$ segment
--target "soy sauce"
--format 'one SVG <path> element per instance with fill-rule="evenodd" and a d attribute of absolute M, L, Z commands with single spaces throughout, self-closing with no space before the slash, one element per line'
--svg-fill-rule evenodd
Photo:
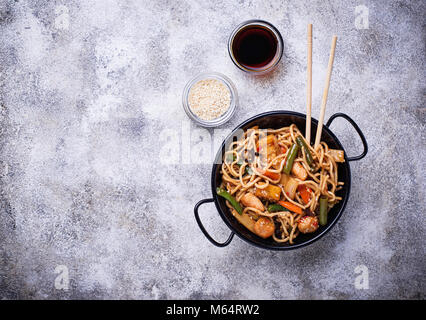
<path fill-rule="evenodd" d="M 243 66 L 247 68 L 262 68 L 272 61 L 275 56 L 277 51 L 278 41 L 274 34 L 269 30 L 261 26 L 251 26 L 241 30 L 236 34 L 232 45 L 232 49 L 235 59 Z"/>

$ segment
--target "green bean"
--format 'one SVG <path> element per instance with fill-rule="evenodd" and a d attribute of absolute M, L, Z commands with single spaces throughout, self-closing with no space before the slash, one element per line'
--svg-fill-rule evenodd
<path fill-rule="evenodd" d="M 243 210 L 241 206 L 238 201 L 226 191 L 225 190 L 221 188 L 217 188 L 216 191 L 218 195 L 226 199 L 234 208 L 239 214 L 242 214 Z"/>
<path fill-rule="evenodd" d="M 288 153 L 287 159 L 286 160 L 283 171 L 286 174 L 290 174 L 293 164 L 294 161 L 298 153 L 299 149 L 299 145 L 296 143 L 294 143 L 291 147 Z"/>
<path fill-rule="evenodd" d="M 322 226 L 326 225 L 327 223 L 328 204 L 328 198 L 324 196 L 321 196 L 319 201 L 320 205 L 319 221 Z"/>
<path fill-rule="evenodd" d="M 309 166 L 311 166 L 313 163 L 313 158 L 311 153 L 306 143 L 302 137 L 300 136 L 299 135 L 296 139 L 296 141 L 300 148 L 303 148 L 305 152 L 306 160 Z"/>
<path fill-rule="evenodd" d="M 268 211 L 271 212 L 278 212 L 283 211 L 287 211 L 289 210 L 284 207 L 278 204 L 270 204 L 268 207 Z"/>

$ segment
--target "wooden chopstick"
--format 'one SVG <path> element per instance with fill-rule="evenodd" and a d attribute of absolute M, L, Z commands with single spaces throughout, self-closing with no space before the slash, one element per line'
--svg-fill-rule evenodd
<path fill-rule="evenodd" d="M 328 64 L 326 80 L 325 88 L 324 88 L 322 100 L 319 120 L 317 129 L 315 142 L 314 149 L 317 149 L 320 143 L 325 112 L 328 93 L 330 82 L 334 57 L 337 38 L 337 36 L 333 36 L 330 55 Z"/>
<path fill-rule="evenodd" d="M 308 35 L 307 66 L 307 103 L 306 108 L 307 106 L 306 123 L 305 138 L 308 144 L 310 144 L 311 136 L 311 119 L 312 97 L 312 24 L 308 24 Z"/>

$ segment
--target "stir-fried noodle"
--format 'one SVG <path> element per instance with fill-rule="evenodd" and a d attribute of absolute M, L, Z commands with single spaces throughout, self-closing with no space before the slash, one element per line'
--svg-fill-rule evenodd
<path fill-rule="evenodd" d="M 281 243 L 288 242 L 292 244 L 294 239 L 302 232 L 306 233 L 315 231 L 318 226 L 319 206 L 321 197 L 326 205 L 326 212 L 341 199 L 335 193 L 342 188 L 343 183 L 338 181 L 338 162 L 344 162 L 343 151 L 329 149 L 326 143 L 321 142 L 316 150 L 306 141 L 296 125 L 292 125 L 278 129 L 259 129 L 255 127 L 248 129 L 238 141 L 233 141 L 225 152 L 221 170 L 222 178 L 221 188 L 234 198 L 241 205 L 242 213 L 239 213 L 229 200 L 225 202 L 237 219 L 253 232 L 265 238 L 269 235 L 259 229 L 269 223 L 266 219 L 261 226 L 255 226 L 261 217 L 267 218 L 273 231 L 271 235 L 274 240 Z M 312 228 L 304 229 L 300 226 L 304 217 L 311 217 Z"/>

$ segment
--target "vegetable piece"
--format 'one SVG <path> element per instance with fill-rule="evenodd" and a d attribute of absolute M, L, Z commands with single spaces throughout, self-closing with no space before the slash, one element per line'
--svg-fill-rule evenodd
<path fill-rule="evenodd" d="M 242 204 L 246 207 L 252 207 L 259 210 L 263 212 L 265 210 L 264 206 L 259 198 L 254 195 L 255 194 L 250 193 L 246 193 L 241 199 Z"/>
<path fill-rule="evenodd" d="M 235 198 L 228 193 L 228 192 L 221 188 L 217 188 L 216 191 L 218 195 L 226 199 L 239 214 L 242 214 L 243 210 L 241 206 Z"/>
<path fill-rule="evenodd" d="M 303 216 L 298 222 L 298 227 L 299 231 L 305 234 L 306 233 L 310 233 L 314 232 L 318 229 L 319 225 L 318 226 L 318 221 L 317 217 L 309 216 Z"/>
<path fill-rule="evenodd" d="M 313 158 L 311 153 L 306 143 L 302 137 L 300 136 L 299 135 L 296 139 L 296 141 L 300 148 L 303 148 L 305 152 L 306 160 L 309 166 L 311 166 L 313 163 Z"/>
<path fill-rule="evenodd" d="M 257 235 L 265 239 L 269 237 L 273 234 L 275 230 L 275 226 L 272 220 L 272 219 L 266 217 L 262 217 L 257 220 L 257 221 L 254 226 L 254 230 Z"/>
<path fill-rule="evenodd" d="M 283 174 L 281 175 L 280 184 L 283 186 L 285 186 L 288 181 L 290 177 L 289 175 Z"/>
<path fill-rule="evenodd" d="M 298 182 L 295 179 L 288 175 L 282 173 L 280 182 L 284 189 L 284 190 L 289 198 L 293 200 L 295 197 L 296 191 L 298 186 Z"/>
<path fill-rule="evenodd" d="M 255 222 L 248 213 L 238 214 L 236 210 L 231 210 L 232 213 L 235 218 L 243 225 L 249 230 L 254 233 L 255 233 L 254 227 L 255 223 Z"/>
<path fill-rule="evenodd" d="M 283 172 L 286 174 L 290 174 L 291 168 L 292 170 L 294 160 L 296 157 L 298 153 L 299 149 L 299 147 L 297 143 L 296 143 L 292 145 L 287 156 L 284 167 Z"/>
<path fill-rule="evenodd" d="M 298 178 L 304 181 L 305 179 L 306 181 L 307 175 L 308 175 L 306 170 L 304 168 L 299 162 L 295 162 L 292 167 L 291 172 Z"/>
<path fill-rule="evenodd" d="M 302 199 L 305 204 L 309 203 L 309 200 L 310 202 L 312 192 L 310 188 L 309 188 L 305 185 L 299 185 L 297 190 L 298 190 Z"/>
<path fill-rule="evenodd" d="M 278 201 L 280 198 L 281 192 L 281 188 L 275 185 L 270 184 L 265 188 L 263 189 L 257 188 L 254 194 L 260 198 L 272 201 Z"/>
<path fill-rule="evenodd" d="M 303 210 L 299 207 L 295 205 L 290 202 L 286 201 L 278 201 L 278 205 L 279 204 L 284 207 L 291 211 L 299 214 L 303 214 Z"/>
<path fill-rule="evenodd" d="M 272 180 L 276 180 L 280 179 L 281 175 L 278 173 L 272 172 L 268 170 L 264 170 L 260 168 L 255 169 L 261 174 L 266 176 L 272 179 Z"/>
<path fill-rule="evenodd" d="M 268 212 L 272 212 L 271 213 L 275 212 L 288 211 L 288 209 L 287 209 L 282 206 L 278 204 L 270 204 L 268 207 Z"/>
<path fill-rule="evenodd" d="M 330 149 L 329 148 L 328 153 L 336 162 L 345 162 L 344 155 L 344 151 L 342 150 L 332 149 Z"/>
<path fill-rule="evenodd" d="M 300 136 L 299 135 L 296 139 L 296 143 L 299 145 L 300 149 L 303 149 L 305 154 L 306 160 L 309 166 L 311 166 L 314 162 L 312 154 L 309 148 L 304 139 Z"/>
<path fill-rule="evenodd" d="M 319 201 L 320 205 L 319 221 L 322 226 L 326 225 L 327 223 L 328 205 L 328 198 L 324 196 L 321 196 Z"/>

